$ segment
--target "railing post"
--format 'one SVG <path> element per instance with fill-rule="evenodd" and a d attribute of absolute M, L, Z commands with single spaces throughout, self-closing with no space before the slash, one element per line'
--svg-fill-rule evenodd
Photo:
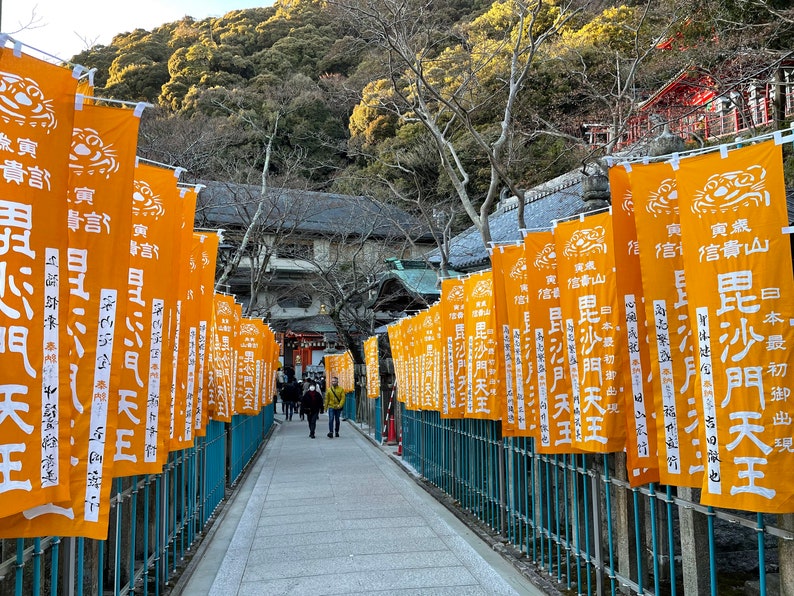
<path fill-rule="evenodd" d="M 160 486 L 158 504 L 159 533 L 158 534 L 158 556 L 157 580 L 159 586 L 164 586 L 167 580 L 168 575 L 167 552 L 168 546 L 167 542 L 168 528 L 168 466 L 167 462 L 160 475 Z"/>
<path fill-rule="evenodd" d="M 630 500 L 634 494 L 628 489 L 616 491 L 614 502 L 615 527 L 616 535 L 623 538 L 617 541 L 617 547 L 618 573 L 625 577 L 635 579 L 639 585 L 644 585 L 638 574 L 638 563 L 636 555 L 636 544 L 640 537 L 636 535 L 633 519 L 633 504 Z M 615 464 L 614 477 L 619 480 L 627 482 L 628 478 L 625 452 L 616 452 L 611 455 Z M 622 592 L 628 593 L 628 588 L 621 588 Z"/>
<path fill-rule="evenodd" d="M 506 515 L 507 511 L 506 494 L 506 484 L 505 447 L 505 439 L 502 435 L 501 429 L 502 425 L 501 421 L 497 421 L 496 425 L 496 430 L 498 438 L 498 463 L 499 485 L 500 528 L 500 535 L 506 538 L 507 532 Z"/>
<path fill-rule="evenodd" d="M 598 472 L 597 465 L 594 458 L 590 472 L 585 469 L 585 475 L 590 475 L 592 479 L 590 483 L 593 514 L 592 522 L 593 534 L 593 555 L 596 578 L 596 592 L 597 596 L 602 596 L 603 592 L 603 576 L 604 564 L 601 540 L 603 533 L 601 512 L 602 510 L 600 489 L 602 480 L 601 476 Z M 607 460 L 606 456 L 603 461 Z"/>
<path fill-rule="evenodd" d="M 679 524 L 682 560 L 683 582 L 683 592 L 688 596 L 706 596 L 711 593 L 710 584 L 708 533 L 708 521 L 705 515 L 686 507 L 679 507 Z M 678 487 L 677 492 L 680 499 L 695 503 L 700 501 L 699 489 Z"/>
<path fill-rule="evenodd" d="M 418 434 L 419 438 L 419 445 L 420 467 L 420 473 L 423 478 L 426 478 L 425 461 L 424 435 L 425 421 L 425 412 L 421 411 L 420 413 Z"/>
<path fill-rule="evenodd" d="M 60 563 L 61 575 L 61 581 L 64 588 L 64 596 L 75 596 L 76 572 L 76 538 L 72 537 L 67 537 L 62 539 L 65 547 L 60 549 L 62 559 Z"/>
<path fill-rule="evenodd" d="M 780 582 L 780 594 L 794 594 L 794 541 L 785 539 L 778 539 Z M 778 524 L 782 530 L 794 531 L 794 514 L 783 514 L 778 516 Z"/>

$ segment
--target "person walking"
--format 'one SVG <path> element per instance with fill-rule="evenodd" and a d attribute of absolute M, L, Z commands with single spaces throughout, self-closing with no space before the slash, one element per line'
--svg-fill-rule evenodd
<path fill-rule="evenodd" d="M 304 412 L 301 406 L 302 397 L 304 393 L 308 390 L 308 382 L 304 379 L 297 379 L 298 393 L 295 405 L 295 410 L 299 415 L 300 420 L 303 421 L 304 419 Z"/>
<path fill-rule="evenodd" d="M 300 385 L 296 379 L 291 379 L 284 387 L 282 391 L 282 399 L 286 404 L 286 409 L 285 420 L 292 420 L 293 414 L 297 408 L 297 405 L 301 397 Z"/>
<path fill-rule="evenodd" d="M 310 432 L 309 437 L 313 439 L 315 436 L 316 425 L 319 415 L 323 412 L 324 406 L 323 396 L 317 390 L 316 384 L 312 383 L 303 395 L 301 399 L 301 412 L 306 415 L 308 422 Z"/>
<path fill-rule="evenodd" d="M 285 386 L 287 380 L 284 372 L 280 366 L 277 372 L 277 393 L 281 400 L 281 413 L 284 414 L 286 413 L 286 403 L 283 398 L 283 390 Z"/>
<path fill-rule="evenodd" d="M 325 394 L 325 401 L 324 405 L 329 417 L 329 431 L 327 435 L 330 438 L 339 437 L 340 418 L 342 410 L 344 406 L 346 396 L 344 390 L 339 386 L 337 377 L 332 377 L 331 384 L 328 388 Z"/>

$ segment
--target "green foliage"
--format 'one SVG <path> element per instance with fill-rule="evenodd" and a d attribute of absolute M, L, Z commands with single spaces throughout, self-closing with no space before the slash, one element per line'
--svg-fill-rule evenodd
<path fill-rule="evenodd" d="M 323 74 L 330 73 L 337 73 L 347 76 L 358 66 L 365 51 L 365 47 L 361 40 L 349 35 L 343 37 L 335 40 L 316 63 L 316 71 Z"/>
<path fill-rule="evenodd" d="M 438 150 L 421 125 L 405 117 L 414 114 L 393 89 L 392 75 L 411 101 L 407 79 L 389 63 L 388 48 L 368 44 L 357 24 L 342 19 L 336 8 L 322 0 L 280 0 L 270 7 L 231 11 L 223 16 L 197 20 L 189 17 L 149 30 L 138 29 L 116 35 L 111 44 L 87 49 L 72 60 L 96 70 L 96 95 L 157 103 L 168 116 L 158 119 L 156 141 L 168 146 L 169 131 L 177 130 L 186 147 L 198 140 L 213 151 L 196 150 L 191 167 L 205 175 L 257 181 L 263 166 L 263 148 L 276 114 L 280 116 L 270 173 L 275 176 L 295 175 L 316 188 L 389 194 L 384 185 L 437 202 L 455 194 L 438 161 Z M 655 37 L 668 30 L 671 50 L 652 50 L 636 74 L 629 100 L 631 109 L 687 64 L 719 65 L 738 48 L 790 48 L 794 42 L 791 23 L 772 18 L 762 5 L 741 0 L 673 0 L 659 3 L 602 1 L 574 3 L 585 8 L 538 52 L 515 107 L 514 135 L 506 158 L 510 176 L 525 188 L 577 166 L 586 155 L 576 139 L 584 122 L 606 122 L 612 116 L 609 106 L 633 57 L 635 45 L 653 48 Z M 472 125 L 487 140 L 495 139 L 503 112 L 511 46 L 520 33 L 538 36 L 560 20 L 562 1 L 543 1 L 536 19 L 519 30 L 519 0 L 435 0 L 413 31 L 427 36 L 424 76 L 446 98 L 469 111 Z M 489 164 L 468 133 L 461 126 L 448 130 L 464 165 L 473 176 L 468 188 L 474 197 L 484 196 L 490 176 Z M 768 0 L 769 6 L 791 11 L 789 0 Z M 541 129 L 562 131 L 560 136 L 538 136 Z M 207 129 L 223 144 L 208 140 Z M 157 159 L 156 147 L 146 149 Z"/>
<path fill-rule="evenodd" d="M 385 79 L 381 79 L 370 83 L 363 88 L 361 101 L 353 109 L 348 125 L 352 140 L 368 145 L 374 145 L 394 136 L 398 125 L 398 118 L 395 114 L 387 112 L 382 106 L 394 100 L 390 82 Z"/>
<path fill-rule="evenodd" d="M 634 30 L 637 23 L 637 9 L 623 5 L 608 8 L 578 29 L 567 31 L 560 40 L 560 44 L 570 50 L 580 50 L 586 47 L 597 47 L 602 50 L 609 50 L 613 52 L 628 52 L 632 49 L 635 38 Z"/>

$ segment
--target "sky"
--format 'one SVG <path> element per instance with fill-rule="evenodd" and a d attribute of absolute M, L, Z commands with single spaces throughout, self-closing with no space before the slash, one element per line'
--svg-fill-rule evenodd
<path fill-rule="evenodd" d="M 164 23 L 179 20 L 186 14 L 200 20 L 209 16 L 220 16 L 234 9 L 273 5 L 271 0 L 7 0 L 0 0 L 1 30 L 22 42 L 37 49 L 60 58 L 67 59 L 86 48 L 85 39 L 91 43 L 108 44 L 114 35 L 142 28 L 149 30 Z M 20 31 L 19 29 L 30 22 L 34 14 L 36 18 L 35 25 Z"/>

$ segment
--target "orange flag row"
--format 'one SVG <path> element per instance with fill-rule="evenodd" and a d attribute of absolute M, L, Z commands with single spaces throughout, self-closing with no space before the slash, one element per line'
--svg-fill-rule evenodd
<path fill-rule="evenodd" d="M 380 396 L 380 381 L 378 359 L 378 340 L 376 336 L 372 336 L 363 342 L 366 368 L 367 397 L 371 399 L 375 399 Z"/>
<path fill-rule="evenodd" d="M 102 106 L 77 94 L 80 69 L 69 70 L 28 56 L 17 47 L 0 49 L 0 143 L 3 195 L 0 207 L 0 524 L 1 539 L 56 535 L 106 538 L 112 478 L 160 472 L 171 451 L 190 447 L 205 429 L 209 415 L 225 421 L 233 413 L 255 414 L 273 397 L 278 349 L 274 335 L 262 322 L 237 316 L 224 345 L 215 326 L 220 298 L 213 293 L 218 236 L 193 231 L 197 189 L 179 187 L 176 171 L 137 162 L 136 155 L 141 104 L 134 109 Z M 222 408 L 209 401 L 210 391 L 220 378 L 228 383 Z"/>
<path fill-rule="evenodd" d="M 339 354 L 328 354 L 324 356 L 324 365 L 326 377 L 326 386 L 331 387 L 331 378 L 336 377 L 339 381 L 339 385 L 347 393 L 355 391 L 354 361 L 349 351 Z"/>
<path fill-rule="evenodd" d="M 715 152 L 664 163 L 620 165 L 609 169 L 612 209 L 556 224 L 552 231 L 527 233 L 520 244 L 495 246 L 491 253 L 492 269 L 461 278 L 442 280 L 440 302 L 387 328 L 401 399 L 409 409 L 437 410 L 442 417 L 468 417 L 501 420 L 503 435 L 534 437 L 537 451 L 544 453 L 602 453 L 626 451 L 631 486 L 652 482 L 702 488 L 703 504 L 772 513 L 794 512 L 794 480 L 772 472 L 794 464 L 794 429 L 787 405 L 791 384 L 787 376 L 794 338 L 794 289 L 780 145 L 770 141 L 738 149 Z"/>

